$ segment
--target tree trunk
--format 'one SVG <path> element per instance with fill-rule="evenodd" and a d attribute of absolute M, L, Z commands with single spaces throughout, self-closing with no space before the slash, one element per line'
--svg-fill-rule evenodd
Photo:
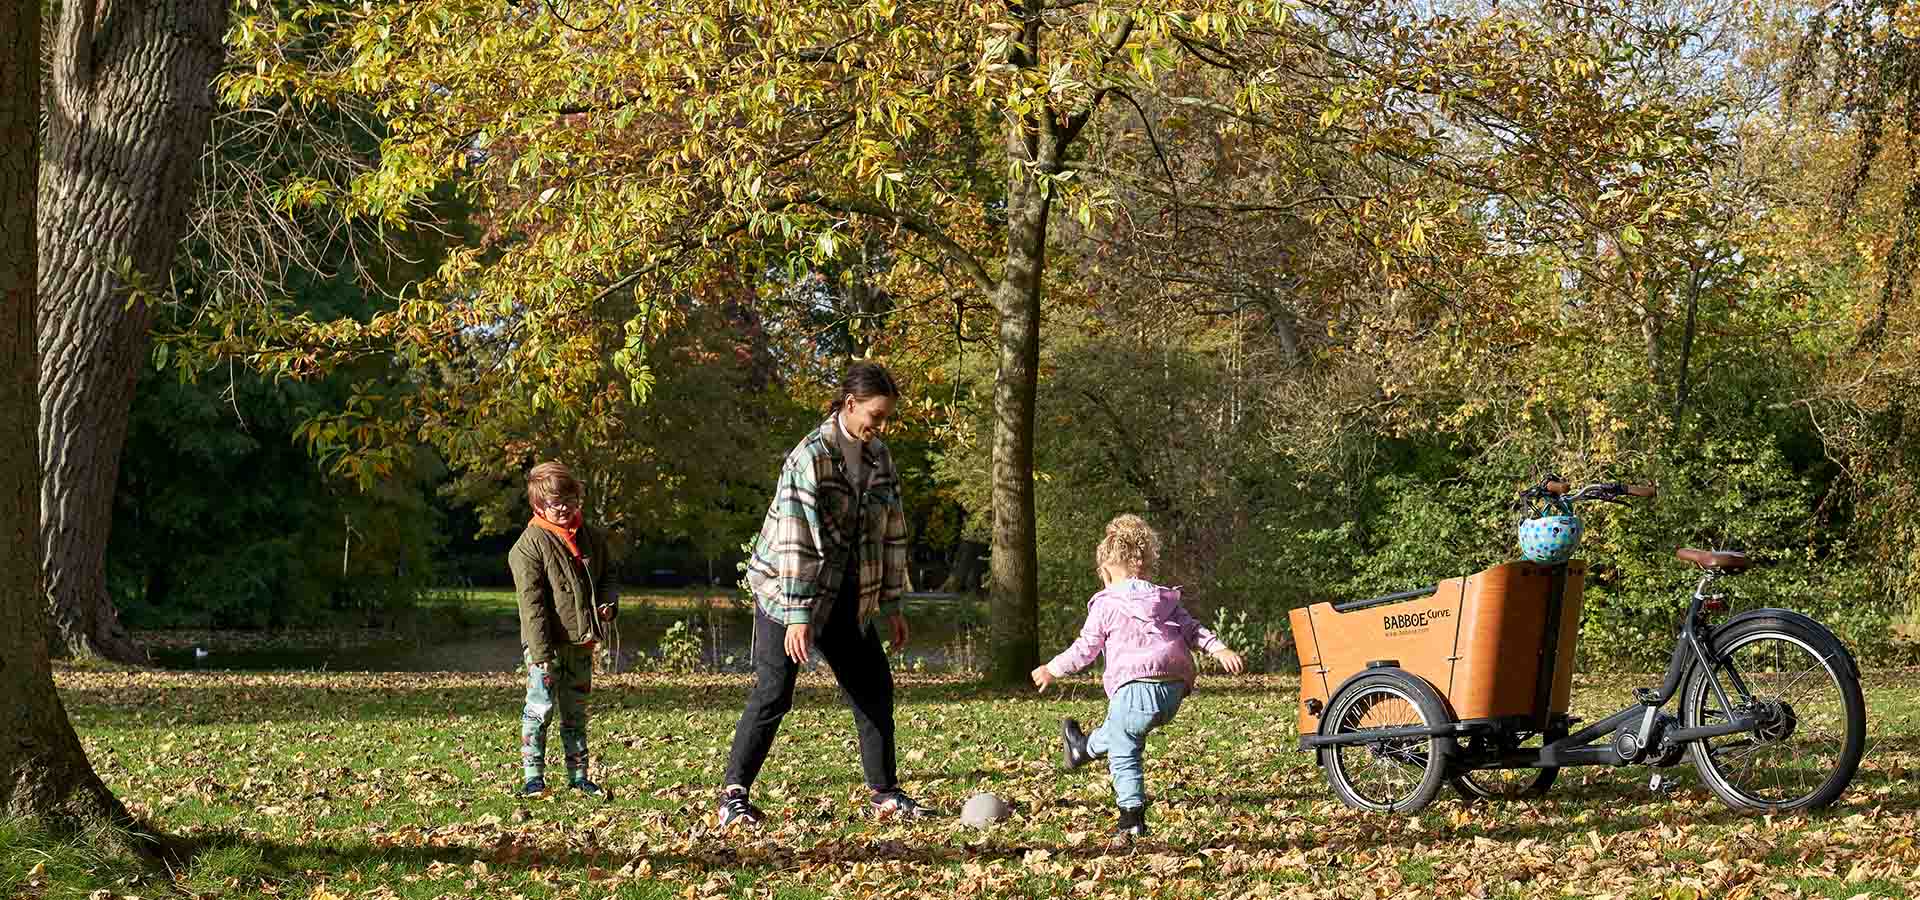
<path fill-rule="evenodd" d="M 40 493 L 44 597 L 51 613 L 52 650 L 69 655 L 145 663 L 146 656 L 121 627 L 105 586 L 105 555 L 112 518 L 111 506 L 136 374 L 146 357 L 150 311 L 132 290 L 162 286 L 187 224 L 197 161 L 209 133 L 213 107 L 212 84 L 221 64 L 228 4 L 222 0 L 175 0 L 140 4 L 63 3 L 55 39 L 45 154 L 39 177 L 39 353 L 45 364 L 39 384 L 39 446 L 45 468 Z"/>
<path fill-rule="evenodd" d="M 940 592 L 965 593 L 977 590 L 981 583 L 983 551 L 988 549 L 987 545 L 960 538 L 953 553 L 953 562 L 944 581 L 937 587 Z"/>
<path fill-rule="evenodd" d="M 993 524 L 991 534 L 991 613 L 993 648 L 988 680 L 1001 685 L 1019 685 L 1039 663 L 1036 530 L 1032 472 L 1040 322 L 1040 300 L 1051 189 L 1023 170 L 1009 192 L 1007 256 L 1003 275 L 992 297 L 998 319 L 998 366 L 994 394 L 995 423 L 992 465 Z"/>
<path fill-rule="evenodd" d="M 37 417 L 35 321 L 36 241 L 34 219 L 38 141 L 40 2 L 0 3 L 0 418 L 0 460 L 0 508 L 7 512 L 0 549 L 0 690 L 7 699 L 0 712 L 0 814 L 34 820 L 61 832 L 73 833 L 100 821 L 127 822 L 127 812 L 93 771 L 55 690 L 45 641 L 45 613 L 38 588 L 38 467 L 33 424 Z"/>
<path fill-rule="evenodd" d="M 1680 344 L 1673 400 L 1673 423 L 1678 426 L 1689 398 L 1691 354 L 1696 337 L 1698 305 L 1699 296 L 1704 279 L 1703 268 L 1707 264 L 1697 260 L 1692 263 L 1687 285 L 1686 318 Z"/>
<path fill-rule="evenodd" d="M 1657 402 L 1667 378 L 1663 336 L 1665 320 L 1663 288 L 1654 288 L 1643 280 L 1638 288 L 1644 293 L 1646 306 L 1641 312 L 1640 323 L 1647 362 L 1650 395 Z"/>

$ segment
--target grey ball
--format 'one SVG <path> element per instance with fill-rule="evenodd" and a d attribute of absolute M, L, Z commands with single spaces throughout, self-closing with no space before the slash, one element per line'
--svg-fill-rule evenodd
<path fill-rule="evenodd" d="M 966 800 L 961 810 L 960 819 L 962 823 L 975 828 L 983 828 L 1011 817 L 1011 810 L 1007 802 L 993 793 L 981 792 L 973 795 Z"/>

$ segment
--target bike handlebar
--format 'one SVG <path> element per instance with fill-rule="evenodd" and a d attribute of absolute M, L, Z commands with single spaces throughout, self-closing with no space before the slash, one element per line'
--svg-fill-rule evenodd
<path fill-rule="evenodd" d="M 1563 497 L 1571 501 L 1598 500 L 1618 503 L 1622 497 L 1652 498 L 1657 495 L 1657 488 L 1651 485 L 1633 485 L 1614 482 L 1601 482 L 1589 484 L 1575 491 L 1570 482 L 1551 477 L 1536 486 L 1519 492 L 1521 497 Z"/>

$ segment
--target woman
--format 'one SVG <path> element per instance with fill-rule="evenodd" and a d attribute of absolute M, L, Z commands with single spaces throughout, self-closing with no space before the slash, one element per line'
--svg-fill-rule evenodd
<path fill-rule="evenodd" d="M 847 369 L 827 419 L 788 455 L 746 572 L 756 601 L 753 659 L 757 680 L 736 728 L 720 802 L 719 825 L 758 823 L 765 815 L 748 800 L 750 789 L 767 756 L 783 716 L 791 709 L 797 671 L 816 645 L 841 686 L 854 714 L 864 778 L 872 793 L 868 814 L 916 819 L 930 813 L 902 791 L 897 780 L 893 707 L 893 682 L 876 624 L 887 621 L 895 650 L 905 645 L 909 629 L 900 608 L 907 558 L 905 521 L 897 473 L 879 432 L 894 410 L 899 390 L 889 373 L 879 364 L 864 361 Z"/>

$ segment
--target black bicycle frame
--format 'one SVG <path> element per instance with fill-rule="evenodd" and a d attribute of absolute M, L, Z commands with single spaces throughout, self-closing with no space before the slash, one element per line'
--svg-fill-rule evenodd
<path fill-rule="evenodd" d="M 1724 597 L 1707 590 L 1723 573 L 1709 570 L 1697 585 L 1683 619 L 1660 690 L 1639 689 L 1636 693 L 1639 702 L 1570 735 L 1545 743 L 1535 754 L 1508 753 L 1484 768 L 1527 768 L 1630 764 L 1611 746 L 1591 746 L 1596 741 L 1611 737 L 1619 728 L 1639 718 L 1638 735 L 1643 756 L 1659 751 L 1646 742 L 1660 711 L 1678 693 L 1695 664 L 1701 668 L 1730 720 L 1723 724 L 1665 731 L 1662 741 L 1670 745 L 1755 730 L 1764 724 L 1750 715 L 1731 712 L 1751 705 L 1734 705 L 1714 672 L 1722 669 L 1743 701 L 1751 701 L 1751 693 L 1737 671 L 1712 652 L 1712 631 L 1703 614 L 1706 601 Z M 1325 735 L 1303 735 L 1300 742 L 1303 749 L 1439 736 L 1496 735 L 1514 730 L 1498 722 L 1448 722 L 1429 726 L 1409 726 Z M 1563 564 L 1551 582 L 1547 639 L 1556 639 L 1566 580 Z M 1543 715 L 1549 715 L 1553 669 L 1570 661 L 1556 659 L 1558 653 L 1547 653 L 1544 658 L 1536 702 Z M 1433 592 L 1429 588 L 1351 604 L 1358 608 Z"/>
<path fill-rule="evenodd" d="M 1613 746 L 1589 746 L 1612 735 L 1622 726 L 1640 720 L 1636 730 L 1642 756 L 1657 755 L 1660 748 L 1649 746 L 1652 727 L 1661 709 L 1678 693 L 1695 665 L 1699 666 L 1724 710 L 1729 710 L 1729 721 L 1724 724 L 1668 730 L 1662 737 L 1662 744 L 1677 745 L 1697 740 L 1756 730 L 1762 723 L 1749 715 L 1732 711 L 1750 707 L 1749 702 L 1735 707 L 1714 672 L 1723 670 L 1743 701 L 1751 701 L 1751 693 L 1735 669 L 1712 651 L 1713 629 L 1702 614 L 1707 601 L 1725 597 L 1707 590 L 1723 574 L 1709 570 L 1696 588 L 1681 623 L 1662 685 L 1657 691 L 1642 688 L 1636 691 L 1637 703 L 1570 735 L 1545 743 L 1535 755 L 1513 754 L 1501 758 L 1500 767 L 1558 767 L 1599 764 L 1622 765 L 1635 761 L 1622 758 Z"/>

